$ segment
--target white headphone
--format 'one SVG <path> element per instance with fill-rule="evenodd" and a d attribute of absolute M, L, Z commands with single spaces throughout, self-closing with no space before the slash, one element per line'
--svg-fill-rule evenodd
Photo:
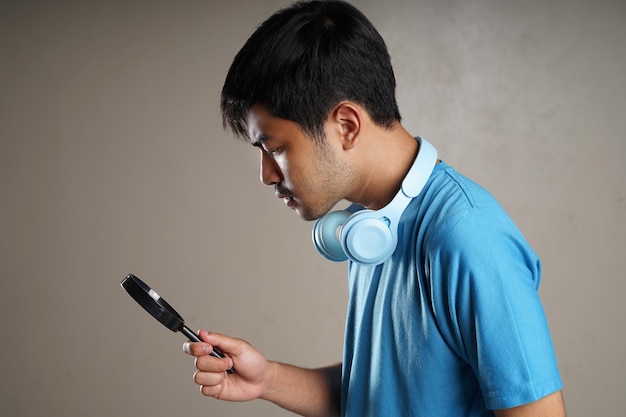
<path fill-rule="evenodd" d="M 350 259 L 357 263 L 365 265 L 377 265 L 388 259 L 396 249 L 398 224 L 403 212 L 409 204 L 411 200 L 419 194 L 428 180 L 437 162 L 437 151 L 434 146 L 423 138 L 417 137 L 420 144 L 419 152 L 413 164 L 404 179 L 400 190 L 388 205 L 379 210 L 368 210 L 357 204 L 353 204 L 345 210 L 331 212 L 318 219 L 314 225 L 312 235 L 313 241 L 318 251 L 329 260 L 338 262 Z"/>

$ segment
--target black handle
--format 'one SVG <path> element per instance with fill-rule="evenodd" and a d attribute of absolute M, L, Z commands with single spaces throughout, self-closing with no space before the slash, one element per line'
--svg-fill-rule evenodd
<path fill-rule="evenodd" d="M 190 329 L 186 326 L 183 326 L 180 331 L 191 340 L 195 342 L 202 342 L 202 340 Z M 212 353 L 211 351 L 210 355 L 215 357 L 221 359 L 225 356 L 221 351 L 214 347 Z M 230 368 L 227 372 L 227 373 L 231 374 L 234 372 L 234 368 Z"/>

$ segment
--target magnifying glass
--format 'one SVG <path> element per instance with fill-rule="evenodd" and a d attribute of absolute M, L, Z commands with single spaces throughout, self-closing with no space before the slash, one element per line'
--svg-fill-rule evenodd
<path fill-rule="evenodd" d="M 122 280 L 121 285 L 134 300 L 140 305 L 158 321 L 173 332 L 180 332 L 190 340 L 196 342 L 203 342 L 192 330 L 185 326 L 183 318 L 179 315 L 177 311 L 145 283 L 133 274 L 129 274 Z M 214 347 L 210 355 L 219 358 L 223 358 L 224 354 Z M 226 372 L 233 373 L 235 369 L 231 368 Z"/>

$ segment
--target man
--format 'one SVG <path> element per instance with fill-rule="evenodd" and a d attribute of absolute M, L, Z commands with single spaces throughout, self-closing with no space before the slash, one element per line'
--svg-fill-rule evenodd
<path fill-rule="evenodd" d="M 299 2 L 274 14 L 257 29 L 234 59 L 221 94 L 224 125 L 259 149 L 261 156 L 261 179 L 304 220 L 326 219 L 326 214 L 343 199 L 365 206 L 364 217 L 377 230 L 349 242 L 348 223 L 362 212 L 348 213 L 336 226 L 340 231 L 339 252 L 349 258 L 349 299 L 343 364 L 320 369 L 304 369 L 266 359 L 261 353 L 242 340 L 203 331 L 198 332 L 203 342 L 184 344 L 184 351 L 196 357 L 195 381 L 204 395 L 235 402 L 263 398 L 304 416 L 564 416 L 560 377 L 544 313 L 537 292 L 540 276 L 539 260 L 505 212 L 486 191 L 437 158 L 429 142 L 412 136 L 402 127 L 395 99 L 395 80 L 386 46 L 370 22 L 355 7 L 341 1 Z M 368 245 L 379 236 L 392 253 L 376 259 L 351 254 L 351 245 Z M 226 355 L 221 360 L 208 355 L 214 346 Z M 325 253 L 323 241 L 317 243 Z M 233 366 L 236 373 L 225 372 Z"/>

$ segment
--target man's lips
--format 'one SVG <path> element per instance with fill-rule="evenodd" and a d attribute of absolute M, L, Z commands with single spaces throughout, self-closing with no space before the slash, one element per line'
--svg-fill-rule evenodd
<path fill-rule="evenodd" d="M 276 197 L 280 199 L 284 200 L 285 204 L 291 207 L 295 204 L 294 196 L 277 190 L 276 193 Z"/>

